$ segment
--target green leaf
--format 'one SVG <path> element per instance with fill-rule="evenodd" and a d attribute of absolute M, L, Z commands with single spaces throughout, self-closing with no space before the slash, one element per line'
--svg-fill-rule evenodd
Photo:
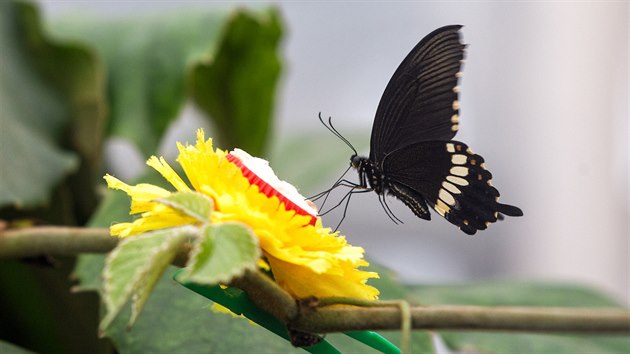
<path fill-rule="evenodd" d="M 202 56 L 209 52 L 213 52 L 221 29 L 225 22 L 226 13 L 214 11 L 182 9 L 148 16 L 127 16 L 114 19 L 87 15 L 61 18 L 56 21 L 54 28 L 56 34 L 65 38 L 73 38 L 88 43 L 98 50 L 108 68 L 107 79 L 110 104 L 109 111 L 110 118 L 109 133 L 113 136 L 124 138 L 132 142 L 146 155 L 154 154 L 165 131 L 178 115 L 186 100 L 185 83 L 188 68 Z"/>
<path fill-rule="evenodd" d="M 105 96 L 105 68 L 97 55 L 90 47 L 77 43 L 54 41 L 47 36 L 41 27 L 38 13 L 33 6 L 25 3 L 16 5 L 21 9 L 21 18 L 30 30 L 24 42 L 24 47 L 28 53 L 30 61 L 49 87 L 57 92 L 64 106 L 67 116 L 63 146 L 69 148 L 78 154 L 81 162 L 78 170 L 68 185 L 72 190 L 75 203 L 82 219 L 85 220 L 97 205 L 97 196 L 94 190 L 95 184 L 100 182 L 102 146 L 106 125 L 107 102 Z"/>
<path fill-rule="evenodd" d="M 126 322 L 122 320 L 130 310 L 126 309 L 107 330 L 106 335 L 113 341 L 118 352 L 125 353 L 257 353 L 265 354 L 288 353 L 306 353 L 302 350 L 294 348 L 287 342 L 262 327 L 250 324 L 247 320 L 236 318 L 224 313 L 216 313 L 210 309 L 211 302 L 178 284 L 171 279 L 176 268 L 169 267 L 147 302 L 142 314 L 132 329 L 128 330 Z"/>
<path fill-rule="evenodd" d="M 262 155 L 268 138 L 273 112 L 276 88 L 281 69 L 281 61 L 278 55 L 278 50 L 283 30 L 277 9 L 272 9 L 260 15 L 241 10 L 232 16 L 224 32 L 214 58 L 206 62 L 200 62 L 192 68 L 189 78 L 192 97 L 199 106 L 204 111 L 213 119 L 219 131 L 220 142 L 224 149 L 239 147 L 254 155 Z"/>
<path fill-rule="evenodd" d="M 158 202 L 169 206 L 187 215 L 195 218 L 202 223 L 208 223 L 213 209 L 213 200 L 210 198 L 200 193 L 190 191 L 192 192 L 181 192 L 173 193 L 167 197 L 156 200 Z"/>
<path fill-rule="evenodd" d="M 129 215 L 130 205 L 130 198 L 124 193 L 120 191 L 107 190 L 101 203 L 88 223 L 89 227 L 108 227 L 114 223 L 131 222 L 133 218 Z M 101 288 L 101 275 L 104 264 L 104 256 L 93 254 L 85 254 L 79 256 L 73 275 L 78 281 L 78 285 L 72 289 L 75 291 L 99 291 Z M 164 188 L 172 187 L 161 175 L 151 168 L 142 177 L 137 179 L 134 183 L 148 183 L 160 186 Z"/>
<path fill-rule="evenodd" d="M 28 354 L 33 353 L 33 352 L 4 341 L 0 340 L 0 353 L 7 354 Z"/>
<path fill-rule="evenodd" d="M 53 44 L 44 36 L 40 27 L 38 15 L 32 5 L 5 1 L 0 4 L 0 47 L 2 51 L 2 65 L 0 65 L 0 106 L 2 110 L 0 117 L 0 140 L 2 144 L 0 152 L 0 207 L 9 205 L 20 208 L 41 205 L 49 199 L 51 189 L 67 175 L 76 169 L 78 161 L 76 155 L 61 148 L 59 143 L 64 130 L 68 126 L 70 119 L 62 94 L 51 87 L 33 59 L 37 55 L 45 53 L 46 57 L 41 60 L 64 61 L 63 47 Z M 71 67 L 58 68 L 72 71 Z"/>
<path fill-rule="evenodd" d="M 228 282 L 233 278 L 242 274 L 246 269 L 255 269 L 261 253 L 258 243 L 258 239 L 248 227 L 243 224 L 234 222 L 215 225 L 209 225 L 204 228 L 200 237 L 191 252 L 190 259 L 182 276 L 182 280 L 191 281 L 201 284 L 214 285 Z"/>
<path fill-rule="evenodd" d="M 547 306 L 570 307 L 619 307 L 616 303 L 609 297 L 587 287 L 571 284 L 522 282 L 507 282 L 492 282 L 475 284 L 441 285 L 425 285 L 408 287 L 407 295 L 420 304 L 458 304 L 488 306 Z"/>
<path fill-rule="evenodd" d="M 101 331 L 105 330 L 115 318 L 132 295 L 133 297 L 133 305 L 130 326 L 135 321 L 157 281 L 176 255 L 180 247 L 195 230 L 189 227 L 180 227 L 151 232 L 127 238 L 121 241 L 117 247 L 107 257 L 103 274 L 104 281 L 103 290 L 103 300 L 106 306 L 107 313 L 100 326 Z"/>
<path fill-rule="evenodd" d="M 499 282 L 491 283 L 466 285 L 414 286 L 409 288 L 408 296 L 417 302 L 425 305 L 438 304 L 454 304 L 492 306 L 551 306 L 574 307 L 620 307 L 610 298 L 588 288 L 580 286 L 563 284 L 547 284 L 516 282 Z M 455 331 L 444 331 L 440 333 L 447 345 L 456 350 L 469 351 L 484 353 L 530 353 L 534 354 L 559 353 L 621 353 L 626 353 L 630 345 L 630 336 L 572 335 L 517 333 L 499 333 Z"/>

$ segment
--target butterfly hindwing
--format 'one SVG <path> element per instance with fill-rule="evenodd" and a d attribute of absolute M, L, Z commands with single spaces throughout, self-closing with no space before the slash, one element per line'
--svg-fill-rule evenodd
<path fill-rule="evenodd" d="M 466 233 L 473 234 L 478 230 L 486 229 L 488 224 L 497 221 L 499 213 L 511 216 L 519 216 L 523 213 L 518 207 L 499 203 L 499 191 L 491 185 L 492 174 L 484 168 L 484 158 L 472 152 L 466 144 L 456 141 L 427 141 L 408 146 L 390 154 L 383 161 L 382 173 L 386 176 L 386 184 L 389 191 L 408 205 L 405 199 L 413 192 L 423 197 L 434 210 Z M 404 191 L 405 195 L 400 195 L 399 191 Z"/>
<path fill-rule="evenodd" d="M 459 116 L 458 84 L 465 47 L 460 40 L 459 25 L 452 25 L 437 29 L 421 40 L 406 57 L 392 76 L 383 94 L 376 113 L 372 129 L 370 159 L 379 163 L 387 153 L 408 145 L 423 141 L 442 140 L 450 140 L 457 132 Z"/>

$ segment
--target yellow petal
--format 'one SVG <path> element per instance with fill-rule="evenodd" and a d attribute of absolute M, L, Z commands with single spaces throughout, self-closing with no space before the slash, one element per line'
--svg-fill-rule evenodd
<path fill-rule="evenodd" d="M 341 274 L 331 274 L 327 273 L 321 274 L 314 273 L 310 268 L 297 265 L 281 261 L 272 257 L 268 257 L 268 261 L 271 266 L 276 282 L 294 297 L 299 298 L 314 296 L 321 298 L 332 297 L 350 297 L 369 300 L 377 299 L 379 291 L 375 288 L 366 284 L 367 280 L 371 278 L 378 278 L 378 274 L 371 272 L 367 272 L 355 269 L 351 266 L 340 265 Z"/>
<path fill-rule="evenodd" d="M 157 171 L 170 183 L 179 191 L 190 191 L 190 189 L 177 173 L 175 172 L 165 160 L 165 159 L 161 157 L 159 159 L 153 155 L 148 161 L 147 159 L 147 165 L 154 168 Z"/>

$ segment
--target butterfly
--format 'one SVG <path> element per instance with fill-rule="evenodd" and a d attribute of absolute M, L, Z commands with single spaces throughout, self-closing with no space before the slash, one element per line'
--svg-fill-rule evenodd
<path fill-rule="evenodd" d="M 425 37 L 415 46 L 398 67 L 386 87 L 378 106 L 373 124 L 368 157 L 359 156 L 349 142 L 336 131 L 329 120 L 330 129 L 356 152 L 351 156 L 351 166 L 358 171 L 359 184 L 350 184 L 353 192 L 375 191 L 391 219 L 401 221 L 393 215 L 385 200 L 385 195 L 391 195 L 402 201 L 418 217 L 427 220 L 431 219 L 429 205 L 440 215 L 467 234 L 473 234 L 505 216 L 523 216 L 522 210 L 515 206 L 499 203 L 499 192 L 491 183 L 492 174 L 485 168 L 483 157 L 472 152 L 465 143 L 453 140 L 459 128 L 459 81 L 465 48 L 460 39 L 460 25 L 451 25 L 436 29 Z M 336 186 L 348 181 L 339 179 Z"/>

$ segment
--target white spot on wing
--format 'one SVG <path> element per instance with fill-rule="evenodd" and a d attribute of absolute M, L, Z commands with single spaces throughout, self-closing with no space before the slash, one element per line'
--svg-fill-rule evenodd
<path fill-rule="evenodd" d="M 453 155 L 451 160 L 453 164 L 458 165 L 463 165 L 465 164 L 467 160 L 467 156 L 465 155 L 459 154 L 455 154 Z"/>
<path fill-rule="evenodd" d="M 455 200 L 453 196 L 446 190 L 444 189 L 440 189 L 438 196 L 440 200 L 444 201 L 447 204 L 451 206 L 455 205 Z"/>
<path fill-rule="evenodd" d="M 467 168 L 460 166 L 455 166 L 450 169 L 450 174 L 457 176 L 459 176 L 464 177 L 468 175 L 468 168 Z"/>
<path fill-rule="evenodd" d="M 455 110 L 459 110 L 460 106 L 460 104 L 458 100 L 454 100 L 452 104 L 452 109 Z"/>
<path fill-rule="evenodd" d="M 448 180 L 448 181 L 460 186 L 465 186 L 469 185 L 469 182 L 465 179 L 460 177 L 450 176 L 450 175 L 445 178 Z"/>
<path fill-rule="evenodd" d="M 442 184 L 442 187 L 450 192 L 454 194 L 460 194 L 461 192 L 456 186 L 446 181 L 445 180 Z"/>
<path fill-rule="evenodd" d="M 452 114 L 451 121 L 454 125 L 455 124 L 459 123 L 459 116 L 457 114 L 454 114 L 453 116 Z"/>
<path fill-rule="evenodd" d="M 458 129 L 458 124 L 454 124 L 451 126 L 451 130 L 453 131 L 457 131 Z"/>
<path fill-rule="evenodd" d="M 454 93 L 459 93 L 460 91 L 460 87 L 458 86 L 454 86 L 452 90 Z"/>
<path fill-rule="evenodd" d="M 455 149 L 454 144 L 450 143 L 447 143 L 446 146 L 447 151 L 451 153 L 455 152 Z"/>

